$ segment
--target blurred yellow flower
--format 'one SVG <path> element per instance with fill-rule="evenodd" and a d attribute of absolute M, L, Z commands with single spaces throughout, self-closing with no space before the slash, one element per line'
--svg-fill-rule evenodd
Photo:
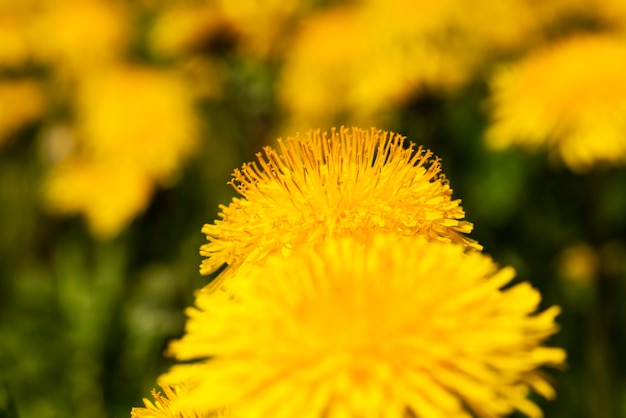
<path fill-rule="evenodd" d="M 495 148 L 502 148 L 517 144 L 532 148 L 545 146 L 558 155 L 572 170 L 580 172 L 587 170 L 598 162 L 623 163 L 626 158 L 626 74 L 623 70 L 626 65 L 626 39 L 609 35 L 578 35 L 532 53 L 520 62 L 497 73 L 492 82 L 493 123 L 485 134 L 489 145 Z"/>
<path fill-rule="evenodd" d="M 4 143 L 8 136 L 26 124 L 39 119 L 42 115 L 45 109 L 45 97 L 40 84 L 34 80 L 26 79 L 20 79 L 18 80 L 0 80 L 0 144 Z"/>
<path fill-rule="evenodd" d="M 68 214 L 83 213 L 93 234 L 100 238 L 111 238 L 129 224 L 132 219 L 148 205 L 154 186 L 152 179 L 133 164 L 132 159 L 113 159 L 91 160 L 84 158 L 72 158 L 52 167 L 45 183 L 45 201 L 50 210 L 57 213 Z"/>
<path fill-rule="evenodd" d="M 354 90 L 357 83 L 366 83 L 361 72 L 361 61 L 368 51 L 366 40 L 362 35 L 363 29 L 353 7 L 346 7 L 311 16 L 303 22 L 301 30 L 286 53 L 278 87 L 279 100 L 290 116 L 289 127 L 298 130 L 306 126 L 315 126 L 326 125 L 337 115 L 354 110 Z M 357 124 L 365 120 L 367 115 L 353 116 L 350 121 Z M 377 65 L 374 60 L 370 65 Z"/>
<path fill-rule="evenodd" d="M 197 140 L 197 123 L 191 90 L 173 74 L 161 70 L 135 67 L 119 67 L 98 73 L 92 73 L 78 84 L 76 141 L 73 152 L 51 169 L 45 192 L 47 205 L 54 211 L 62 213 L 84 213 L 94 234 L 103 238 L 114 236 L 147 206 L 156 185 L 167 185 L 173 181 L 176 172 L 195 147 Z"/>
<path fill-rule="evenodd" d="M 379 87 L 380 93 L 369 98 L 384 101 L 383 91 L 388 89 L 404 96 L 420 93 L 420 89 L 424 87 L 446 90 L 453 90 L 461 85 L 469 78 L 475 60 L 463 49 L 471 33 L 460 34 L 461 27 L 455 19 L 459 9 L 464 10 L 456 0 L 443 0 L 435 2 L 417 2 L 409 0 L 370 0 L 365 2 L 361 13 L 364 20 L 364 33 L 360 36 L 365 36 L 371 47 L 371 55 L 364 59 L 368 62 L 372 62 L 378 73 L 386 72 L 387 76 Z M 490 2 L 484 2 L 479 9 L 487 8 Z M 467 10 L 463 16 L 469 16 Z"/>
<path fill-rule="evenodd" d="M 281 39 L 281 35 L 295 18 L 300 9 L 307 6 L 308 1 L 288 0 L 240 0 L 236 1 L 226 0 L 216 0 L 222 14 L 242 38 L 241 47 L 245 53 L 263 57 L 273 52 L 272 50 Z"/>
<path fill-rule="evenodd" d="M 264 267 L 249 270 L 247 280 L 237 280 L 230 297 L 224 292 L 198 294 L 197 307 L 189 310 L 185 336 L 171 344 L 169 352 L 182 362 L 160 378 L 165 382 L 185 382 L 188 390 L 173 403 L 183 411 L 214 409 L 227 405 L 235 417 L 397 417 L 505 417 L 517 409 L 529 417 L 542 417 L 541 410 L 527 397 L 531 389 L 550 399 L 556 394 L 538 367 L 562 365 L 566 353 L 561 349 L 541 346 L 546 338 L 558 330 L 554 320 L 560 309 L 556 305 L 538 314 L 540 294 L 526 282 L 509 287 L 514 271 L 510 268 L 499 269 L 489 257 L 479 252 L 464 253 L 463 246 L 428 242 L 420 238 L 400 238 L 394 235 L 377 235 L 366 241 L 350 238 L 327 240 L 317 251 L 305 245 L 287 257 L 273 256 Z"/>
<path fill-rule="evenodd" d="M 437 37 L 435 28 L 448 14 L 443 2 L 430 3 L 426 5 L 409 4 L 400 0 L 390 3 L 374 2 L 331 9 L 308 19 L 294 39 L 286 56 L 279 86 L 279 97 L 290 118 L 290 125 L 295 127 L 325 125 L 344 114 L 349 123 L 362 123 L 367 120 L 374 120 L 426 86 L 448 90 L 456 87 L 467 78 L 468 70 L 462 54 L 450 54 L 451 48 L 442 47 L 442 40 L 432 40 Z"/>
<path fill-rule="evenodd" d="M 77 102 L 77 109 L 79 129 L 86 153 L 94 157 L 107 159 L 122 156 L 126 156 L 133 161 L 138 170 L 142 170 L 150 177 L 160 181 L 167 181 L 180 166 L 184 158 L 190 155 L 196 145 L 198 137 L 198 123 L 194 106 L 192 88 L 173 73 L 153 68 L 120 66 L 97 74 L 92 74 L 80 81 Z"/>
<path fill-rule="evenodd" d="M 26 63 L 31 57 L 32 51 L 31 47 L 29 30 L 34 13 L 33 1 L 23 0 L 19 1 L 9 0 L 0 0 L 0 66 L 14 67 Z"/>
<path fill-rule="evenodd" d="M 377 120 L 412 97 L 421 94 L 425 88 L 441 93 L 449 93 L 465 85 L 482 65 L 497 52 L 517 47 L 534 38 L 543 20 L 537 13 L 537 8 L 526 0 L 483 1 L 480 8 L 467 8 L 459 0 L 443 0 L 435 2 L 419 2 L 408 0 L 365 0 L 342 7 L 328 8 L 304 21 L 287 51 L 279 85 L 279 98 L 290 117 L 289 126 L 301 127 L 332 123 L 342 116 L 349 123 Z"/>
<path fill-rule="evenodd" d="M 221 47 L 220 43 L 235 42 L 234 36 L 225 19 L 219 12 L 214 2 L 200 2 L 198 3 L 169 4 L 159 12 L 149 32 L 148 41 L 150 50 L 157 57 L 171 59 L 175 59 L 178 70 L 193 83 L 193 94 L 199 98 L 213 98 L 221 94 L 220 85 L 225 72 L 224 63 L 211 55 L 212 49 Z"/>
<path fill-rule="evenodd" d="M 106 0 L 42 0 L 35 16 L 31 35 L 36 56 L 44 62 L 53 64 L 58 71 L 84 71 L 88 69 L 98 68 L 104 62 L 119 59 L 129 45 L 131 28 L 130 13 L 125 2 Z"/>
<path fill-rule="evenodd" d="M 167 4 L 160 13 L 151 36 L 151 44 L 156 52 L 166 55 L 178 54 L 186 50 L 194 49 L 206 50 L 214 40 L 229 41 L 245 55 L 264 58 L 276 52 L 284 43 L 283 35 L 296 19 L 301 8 L 305 7 L 307 3 L 293 0 L 242 0 L 236 1 L 216 0 L 212 1 Z"/>
<path fill-rule="evenodd" d="M 423 235 L 430 240 L 460 243 L 468 247 L 480 249 L 480 245 L 464 235 L 472 230 L 472 224 L 463 220 L 464 214 L 459 200 L 452 200 L 452 191 L 446 178 L 441 172 L 440 163 L 430 152 L 406 143 L 403 136 L 373 128 L 369 130 L 341 128 L 330 132 L 310 131 L 304 139 L 299 136 L 278 140 L 278 151 L 270 147 L 264 149 L 265 155 L 257 154 L 258 162 L 244 164 L 241 170 L 235 170 L 231 183 L 242 197 L 234 199 L 228 207 L 221 206 L 220 220 L 204 225 L 202 230 L 209 242 L 201 247 L 201 254 L 206 257 L 201 266 L 201 274 L 210 274 L 226 263 L 230 272 L 244 264 L 261 262 L 268 254 L 285 252 L 301 245 L 316 244 L 334 235 L 354 234 L 365 237 L 376 231 L 386 231 L 404 235 Z"/>
<path fill-rule="evenodd" d="M 163 390 L 163 394 L 153 389 L 151 393 L 155 401 L 153 402 L 148 399 L 143 400 L 145 408 L 133 408 L 131 412 L 131 418 L 218 418 L 224 416 L 221 412 L 209 413 L 211 412 L 195 412 L 183 413 L 179 410 L 173 408 L 172 404 L 182 390 L 184 391 L 184 387 L 179 386 L 161 385 L 161 389 Z"/>
<path fill-rule="evenodd" d="M 566 8 L 567 3 L 579 2 L 581 0 L 555 0 L 548 2 L 538 2 L 531 0 L 492 0 L 481 3 L 481 7 L 463 7 L 463 1 L 456 0 L 452 19 L 461 34 L 461 38 L 455 49 L 459 53 L 463 47 L 468 49 L 467 53 L 475 54 L 473 61 L 470 57 L 465 58 L 474 68 L 483 65 L 491 58 L 494 52 L 510 50 L 529 43 L 535 41 L 541 30 L 542 26 L 561 10 Z"/>
<path fill-rule="evenodd" d="M 224 29 L 225 21 L 214 2 L 200 2 L 169 5 L 158 14 L 150 34 L 150 47 L 158 55 L 169 57 L 178 55 L 196 49 L 202 50 L 205 45 L 216 32 Z"/>

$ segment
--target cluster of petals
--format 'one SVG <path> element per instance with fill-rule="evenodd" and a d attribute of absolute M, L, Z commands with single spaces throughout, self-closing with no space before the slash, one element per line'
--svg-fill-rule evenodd
<path fill-rule="evenodd" d="M 317 244 L 332 236 L 355 235 L 364 238 L 376 231 L 390 232 L 402 235 L 422 235 L 433 241 L 453 242 L 479 250 L 480 245 L 465 235 L 472 230 L 472 224 L 465 220 L 459 199 L 452 199 L 452 190 L 441 170 L 440 161 L 429 152 L 406 141 L 406 137 L 377 129 L 341 128 L 329 132 L 311 131 L 305 136 L 297 135 L 278 142 L 278 149 L 266 147 L 263 154 L 259 153 L 257 162 L 245 164 L 234 172 L 232 184 L 240 195 L 227 206 L 221 206 L 220 219 L 202 228 L 209 242 L 201 247 L 201 254 L 206 257 L 201 266 L 201 274 L 210 274 L 226 264 L 222 276 L 228 276 L 241 266 L 258 265 L 269 255 L 276 253 L 288 254 L 293 248 Z"/>
<path fill-rule="evenodd" d="M 391 234 L 374 234 L 367 239 L 346 237 L 328 239 L 315 250 L 302 245 L 288 257 L 271 255 L 263 267 L 237 272 L 247 280 L 235 280 L 227 292 L 199 293 L 195 308 L 189 308 L 185 336 L 171 344 L 168 352 L 180 362 L 161 378 L 164 384 L 184 383 L 188 389 L 173 403 L 179 411 L 218 410 L 227 405 L 233 417 L 271 416 L 280 418 L 301 417 L 434 417 L 507 416 L 517 409 L 529 417 L 542 417 L 541 410 L 527 397 L 531 389 L 550 399 L 555 393 L 538 367 L 560 365 L 564 359 L 564 350 L 541 346 L 545 339 L 557 331 L 554 320 L 560 309 L 556 306 L 538 313 L 541 296 L 526 282 L 510 286 L 515 272 L 510 268 L 500 268 L 486 255 L 477 251 L 467 252 L 459 245 L 428 241 L 419 237 L 401 237 Z"/>

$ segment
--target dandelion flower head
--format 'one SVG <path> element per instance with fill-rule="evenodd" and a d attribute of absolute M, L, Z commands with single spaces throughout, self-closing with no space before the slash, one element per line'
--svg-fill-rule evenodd
<path fill-rule="evenodd" d="M 290 126 L 316 126 L 328 120 L 329 115 L 335 115 L 351 111 L 357 102 L 354 98 L 355 80 L 360 80 L 360 84 L 365 84 L 363 72 L 371 67 L 362 65 L 361 56 L 369 56 L 366 39 L 362 34 L 361 23 L 352 7 L 342 7 L 314 15 L 305 21 L 291 43 L 281 73 L 278 89 L 279 100 L 290 116 Z M 368 65 L 375 65 L 377 60 L 369 60 Z M 359 117 L 351 119 L 358 123 Z M 336 91 L 341 91 L 342 95 L 337 95 Z"/>
<path fill-rule="evenodd" d="M 169 351 L 181 362 L 160 378 L 166 383 L 185 382 L 188 390 L 174 403 L 182 411 L 220 408 L 225 405 L 236 417 L 390 417 L 503 417 L 517 410 L 530 417 L 542 417 L 541 410 L 526 396 L 533 390 L 550 399 L 555 392 L 538 367 L 560 365 L 564 360 L 564 350 L 542 346 L 546 338 L 558 330 L 553 320 L 560 310 L 555 306 L 537 313 L 541 295 L 526 282 L 509 287 L 514 271 L 510 268 L 499 269 L 489 257 L 478 251 L 465 253 L 462 246 L 426 241 L 420 237 L 401 237 L 391 234 L 376 235 L 368 243 L 349 237 L 329 239 L 315 249 L 302 246 L 288 257 L 272 256 L 264 266 L 249 270 L 250 280 L 236 280 L 231 292 L 199 293 L 195 308 L 189 309 L 185 336 L 171 344 Z"/>
<path fill-rule="evenodd" d="M 434 2 L 403 0 L 365 0 L 322 9 L 298 24 L 286 54 L 278 85 L 278 98 L 289 117 L 289 126 L 317 126 L 337 119 L 353 124 L 382 120 L 388 112 L 396 110 L 426 91 L 446 95 L 462 89 L 496 53 L 519 48 L 536 38 L 545 14 L 543 3 L 524 0 L 483 1 L 480 8 L 467 8 L 460 0 L 441 0 Z"/>
<path fill-rule="evenodd" d="M 201 273 L 210 274 L 225 264 L 234 269 L 246 263 L 256 264 L 272 253 L 284 253 L 299 245 L 317 244 L 334 235 L 357 235 L 364 238 L 375 231 L 393 232 L 402 235 L 423 235 L 431 240 L 460 243 L 468 247 L 480 249 L 480 245 L 463 234 L 471 232 L 472 224 L 463 220 L 464 214 L 459 201 L 451 199 L 452 191 L 446 178 L 441 172 L 440 162 L 428 151 L 406 143 L 403 136 L 373 128 L 369 130 L 341 128 L 330 132 L 310 131 L 306 137 L 297 136 L 278 140 L 278 150 L 267 146 L 262 154 L 257 154 L 258 162 L 245 164 L 234 172 L 231 183 L 242 197 L 234 198 L 229 206 L 221 206 L 220 220 L 204 225 L 202 230 L 209 242 L 201 247 L 201 254 L 206 257 L 201 266 Z"/>
<path fill-rule="evenodd" d="M 140 66 L 121 65 L 114 68 L 97 74 L 93 74 L 81 81 L 77 99 L 79 127 L 83 139 L 85 152 L 101 159 L 119 158 L 125 156 L 139 168 L 158 181 L 167 182 L 193 151 L 197 142 L 197 127 L 198 123 L 195 113 L 193 95 L 186 83 L 177 73 Z"/>
<path fill-rule="evenodd" d="M 79 83 L 77 95 L 77 120 L 73 132 L 75 143 L 68 154 L 52 167 L 44 186 L 46 206 L 54 212 L 65 214 L 81 213 L 88 219 L 91 232 L 99 238 L 110 238 L 116 235 L 147 207 L 157 186 L 170 185 L 175 181 L 177 172 L 193 151 L 197 142 L 197 121 L 193 105 L 193 96 L 186 87 L 186 83 L 174 73 L 142 67 L 122 65 L 99 73 L 92 73 Z"/>
<path fill-rule="evenodd" d="M 96 0 L 63 0 L 49 1 L 41 1 L 40 7 L 32 24 L 32 37 L 37 40 L 33 45 L 34 53 L 37 58 L 43 62 L 54 64 L 61 69 L 69 70 L 74 74 L 78 74 L 83 71 L 95 69 L 104 64 L 118 59 L 124 52 L 130 42 L 131 28 L 129 11 L 124 2 Z"/>
<path fill-rule="evenodd" d="M 578 35 L 532 54 L 511 68 L 502 71 L 493 79 L 493 122 L 486 135 L 487 142 L 495 148 L 502 148 L 517 144 L 532 148 L 544 146 L 561 158 L 568 167 L 577 172 L 586 171 L 599 162 L 622 163 L 626 160 L 626 77 L 623 69 L 626 65 L 626 40 L 612 35 Z"/>
<path fill-rule="evenodd" d="M 279 83 L 279 100 L 289 114 L 290 126 L 312 126 L 329 123 L 333 116 L 354 124 L 380 119 L 385 112 L 398 106 L 419 92 L 421 86 L 433 87 L 437 90 L 449 91 L 459 86 L 468 75 L 465 57 L 457 59 L 463 51 L 442 47 L 442 42 L 432 42 L 448 17 L 449 1 L 432 2 L 427 4 L 399 0 L 390 2 L 370 1 L 332 8 L 316 14 L 301 25 L 290 45 Z"/>

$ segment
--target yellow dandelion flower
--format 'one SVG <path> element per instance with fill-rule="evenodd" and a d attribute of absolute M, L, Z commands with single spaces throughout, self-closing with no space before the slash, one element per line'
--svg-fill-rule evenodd
<path fill-rule="evenodd" d="M 175 74 L 161 70 L 141 67 L 121 66 L 98 74 L 92 74 L 81 81 L 77 102 L 77 110 L 81 137 L 86 152 L 95 158 L 106 159 L 124 155 L 133 160 L 138 169 L 145 171 L 147 175 L 160 181 L 167 181 L 194 149 L 197 141 L 197 122 L 191 89 Z"/>
<path fill-rule="evenodd" d="M 289 126 L 299 127 L 326 124 L 340 117 L 348 123 L 357 124 L 382 118 L 390 111 L 422 92 L 425 86 L 442 94 L 455 91 L 465 85 L 495 52 L 517 47 L 533 39 L 545 18 L 537 13 L 539 6 L 526 0 L 508 0 L 483 2 L 479 8 L 466 8 L 459 0 L 442 0 L 435 2 L 419 2 L 408 0 L 365 0 L 327 9 L 303 21 L 286 55 L 279 82 L 279 100 L 290 116 Z"/>
<path fill-rule="evenodd" d="M 304 126 L 315 126 L 324 125 L 335 115 L 352 111 L 354 102 L 352 98 L 355 84 L 365 84 L 362 71 L 368 68 L 360 65 L 361 56 L 367 56 L 368 48 L 366 40 L 362 35 L 361 23 L 352 7 L 344 7 L 313 16 L 303 22 L 302 28 L 288 49 L 278 85 L 279 100 L 289 114 L 291 126 L 298 130 Z M 359 123 L 358 117 L 352 117 L 352 121 Z M 369 63 L 374 66 L 377 62 L 373 60 Z M 343 94 L 337 95 L 338 90 Z"/>
<path fill-rule="evenodd" d="M 469 77 L 475 60 L 462 48 L 468 45 L 460 40 L 466 41 L 475 31 L 459 37 L 451 36 L 449 32 L 460 32 L 461 28 L 455 18 L 460 6 L 456 0 L 445 0 L 427 3 L 408 0 L 393 0 L 387 1 L 371 0 L 366 2 L 362 13 L 366 22 L 365 35 L 373 46 L 371 53 L 380 56 L 377 60 L 378 72 L 396 73 L 396 82 L 389 73 L 385 83 L 391 89 L 400 92 L 404 92 L 404 96 L 416 92 L 423 85 L 444 90 L 454 90 L 463 84 Z M 480 9 L 489 8 L 486 2 Z M 392 59 L 388 63 L 385 58 Z"/>
<path fill-rule="evenodd" d="M 63 70 L 82 71 L 86 69 L 97 68 L 105 62 L 119 58 L 130 41 L 130 15 L 123 2 L 115 1 L 89 0 L 63 0 L 61 1 L 44 1 L 33 25 L 33 46 L 36 56 L 43 61 L 53 63 Z"/>
<path fill-rule="evenodd" d="M 268 254 L 284 252 L 301 245 L 316 244 L 333 235 L 355 234 L 365 237 L 375 231 L 386 231 L 406 235 L 423 235 L 432 240 L 460 243 L 479 250 L 481 246 L 464 235 L 472 230 L 472 224 L 463 220 L 464 214 L 459 200 L 452 200 L 452 191 L 446 178 L 441 172 L 440 163 L 429 151 L 406 144 L 403 136 L 373 128 L 369 130 L 341 128 L 330 132 L 311 131 L 304 139 L 299 136 L 278 140 L 278 150 L 265 146 L 265 155 L 257 154 L 258 162 L 245 164 L 234 172 L 231 183 L 242 197 L 233 199 L 229 206 L 221 206 L 220 219 L 201 228 L 209 242 L 201 247 L 201 254 L 206 257 L 201 266 L 201 274 L 210 274 L 226 263 L 230 272 L 244 264 L 255 264 L 262 261 Z"/>
<path fill-rule="evenodd" d="M 74 129 L 75 145 L 66 157 L 53 166 L 44 190 L 48 206 L 55 212 L 68 214 L 80 213 L 86 216 L 95 235 L 106 238 L 114 236 L 148 205 L 151 196 L 157 185 L 168 185 L 174 181 L 176 172 L 193 149 L 197 141 L 196 118 L 192 94 L 183 81 L 174 75 L 160 70 L 137 67 L 119 67 L 98 73 L 92 73 L 79 83 L 77 103 L 77 123 Z"/>
<path fill-rule="evenodd" d="M 467 46 L 469 52 L 478 55 L 472 63 L 476 66 L 484 65 L 484 61 L 496 51 L 504 51 L 524 45 L 536 40 L 541 30 L 541 26 L 550 20 L 551 15 L 557 13 L 555 9 L 563 9 L 566 3 L 579 0 L 562 0 L 547 2 L 535 2 L 531 0 L 503 0 L 484 2 L 481 7 L 471 8 L 461 7 L 459 1 L 455 1 L 454 14 L 453 20 L 463 35 L 463 39 L 457 47 Z"/>
<path fill-rule="evenodd" d="M 501 148 L 516 144 L 532 148 L 545 146 L 557 155 L 574 171 L 586 171 L 598 162 L 623 163 L 626 159 L 626 76 L 623 69 L 626 65 L 626 40 L 610 35 L 578 35 L 534 53 L 509 69 L 501 71 L 493 80 L 493 123 L 486 134 L 486 140 L 492 147 Z"/>
<path fill-rule="evenodd" d="M 43 92 L 40 84 L 33 80 L 23 79 L 12 81 L 0 81 L 0 109 L 3 109 L 0 113 L 0 145 L 11 134 L 25 125 L 38 119 L 43 114 L 45 106 L 45 101 Z"/>
<path fill-rule="evenodd" d="M 443 31 L 445 24 L 438 26 L 448 11 L 447 2 L 417 5 L 401 0 L 392 2 L 367 2 L 362 5 L 354 4 L 326 11 L 308 19 L 296 35 L 287 55 L 279 83 L 279 99 L 290 115 L 290 125 L 296 127 L 326 124 L 335 117 L 345 114 L 349 122 L 357 123 L 379 117 L 381 113 L 400 104 L 404 99 L 417 92 L 424 85 L 445 89 L 454 89 L 468 76 L 467 66 L 462 59 L 455 59 L 462 54 L 442 47 L 442 42 L 433 41 L 433 25 Z"/>
<path fill-rule="evenodd" d="M 31 49 L 29 29 L 33 18 L 33 12 L 34 6 L 31 1 L 17 1 L 0 0 L 0 65 L 5 66 L 17 66 L 26 62 L 31 56 Z"/>
<path fill-rule="evenodd" d="M 514 271 L 510 268 L 499 269 L 489 257 L 480 252 L 463 253 L 463 247 L 388 234 L 374 236 L 367 242 L 349 237 L 328 240 L 315 251 L 310 247 L 301 247 L 289 257 L 273 256 L 264 267 L 249 270 L 249 280 L 237 281 L 231 293 L 198 294 L 197 307 L 189 310 L 185 336 L 171 344 L 169 352 L 182 362 L 160 378 L 165 382 L 186 382 L 188 390 L 173 403 L 183 411 L 218 408 L 226 404 L 234 417 L 389 417 L 503 417 L 517 410 L 530 417 L 542 417 L 541 410 L 527 397 L 531 389 L 550 399 L 556 394 L 538 367 L 562 365 L 566 353 L 561 349 L 542 346 L 546 338 L 558 330 L 554 320 L 560 309 L 555 306 L 537 313 L 541 295 L 526 282 L 509 287 Z"/>
<path fill-rule="evenodd" d="M 172 404 L 182 390 L 183 392 L 185 387 L 168 385 L 161 385 L 161 389 L 163 390 L 163 394 L 155 390 L 151 392 L 154 402 L 144 398 L 143 402 L 146 408 L 133 408 L 131 411 L 131 418 L 219 418 L 224 416 L 222 412 L 182 412 L 174 408 Z"/>

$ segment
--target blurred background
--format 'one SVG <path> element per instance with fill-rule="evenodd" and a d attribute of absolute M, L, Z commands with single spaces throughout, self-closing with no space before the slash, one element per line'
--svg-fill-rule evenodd
<path fill-rule="evenodd" d="M 193 303 L 193 292 L 211 280 L 198 274 L 202 224 L 215 221 L 219 204 L 227 204 L 235 193 L 227 183 L 232 171 L 278 137 L 341 125 L 392 130 L 431 150 L 442 159 L 443 169 L 475 229 L 472 235 L 499 264 L 515 266 L 518 280 L 528 280 L 543 292 L 542 306 L 562 305 L 561 332 L 548 343 L 568 349 L 568 368 L 550 372 L 559 393 L 555 401 L 538 400 L 548 417 L 626 417 L 625 339 L 626 205 L 626 2 L 619 0 L 486 0 L 472 5 L 460 0 L 279 0 L 0 0 L 0 417 L 125 417 L 149 392 L 170 363 L 162 354 L 168 341 L 183 334 L 184 308 Z"/>

